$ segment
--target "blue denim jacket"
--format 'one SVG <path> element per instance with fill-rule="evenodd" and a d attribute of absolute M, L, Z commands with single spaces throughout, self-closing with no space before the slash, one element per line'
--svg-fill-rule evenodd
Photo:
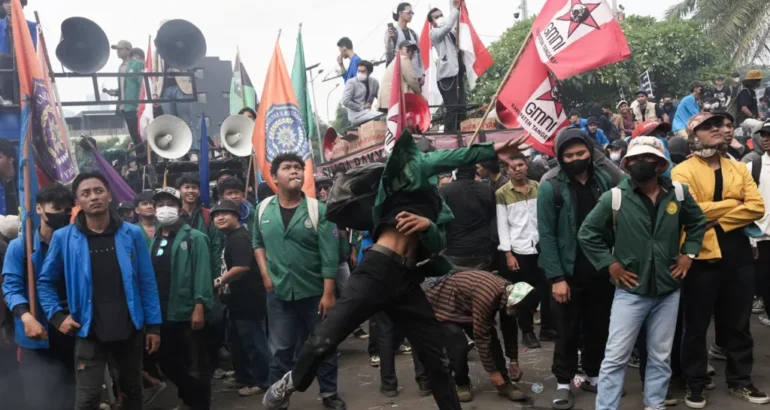
<path fill-rule="evenodd" d="M 29 304 L 28 295 L 28 284 L 26 278 L 26 258 L 24 238 L 20 237 L 11 241 L 8 246 L 3 264 L 2 274 L 4 278 L 2 289 L 6 304 L 12 310 L 20 305 Z M 47 340 L 36 341 L 26 337 L 23 324 L 19 318 L 15 318 L 15 341 L 18 346 L 28 349 L 46 349 L 50 346 Z M 38 278 L 46 255 L 41 248 L 39 233 L 36 229 L 34 238 L 32 258 L 35 274 Z M 48 323 L 44 312 L 38 303 L 36 319 L 46 328 Z"/>

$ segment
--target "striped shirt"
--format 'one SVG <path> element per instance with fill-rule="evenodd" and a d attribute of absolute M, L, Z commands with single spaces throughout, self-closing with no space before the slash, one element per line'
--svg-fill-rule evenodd
<path fill-rule="evenodd" d="M 483 366 L 488 373 L 498 372 L 491 349 L 500 349 L 500 346 L 492 346 L 492 335 L 496 330 L 496 314 L 502 311 L 501 315 L 505 315 L 504 310 L 506 302 L 506 287 L 511 283 L 491 273 L 477 270 L 471 270 L 456 273 L 442 278 L 425 291 L 426 295 L 434 310 L 435 316 L 439 321 L 452 322 L 461 325 L 473 325 L 473 335 Z M 512 360 L 516 360 L 518 356 L 517 336 L 514 327 L 512 335 L 504 327 L 503 337 L 505 345 L 505 354 Z"/>

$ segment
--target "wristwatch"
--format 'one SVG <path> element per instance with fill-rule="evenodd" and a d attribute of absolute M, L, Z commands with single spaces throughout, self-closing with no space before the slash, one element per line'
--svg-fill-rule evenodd
<path fill-rule="evenodd" d="M 221 278 L 216 278 L 214 281 L 215 288 L 216 287 L 220 287 L 224 284 L 223 283 Z"/>
<path fill-rule="evenodd" d="M 694 260 L 696 256 L 695 254 L 689 254 L 685 255 L 687 256 L 692 260 Z"/>

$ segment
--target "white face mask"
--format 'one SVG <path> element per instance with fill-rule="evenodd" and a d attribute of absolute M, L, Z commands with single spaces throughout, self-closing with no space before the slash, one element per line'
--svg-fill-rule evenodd
<path fill-rule="evenodd" d="M 364 82 L 368 79 L 368 74 L 357 73 L 357 77 L 359 81 Z"/>
<path fill-rule="evenodd" d="M 621 153 L 619 152 L 611 152 L 610 155 L 611 160 L 615 162 L 619 162 L 621 159 Z"/>
<path fill-rule="evenodd" d="M 156 209 L 156 217 L 159 223 L 163 226 L 169 226 L 174 224 L 178 221 L 179 217 L 179 213 L 177 208 L 167 206 L 163 206 Z"/>
<path fill-rule="evenodd" d="M 437 26 L 438 27 L 442 27 L 444 26 L 446 21 L 444 17 L 440 17 L 434 20 Z"/>

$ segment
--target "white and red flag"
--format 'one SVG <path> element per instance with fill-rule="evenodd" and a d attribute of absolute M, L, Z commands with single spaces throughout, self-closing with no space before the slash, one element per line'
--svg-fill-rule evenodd
<path fill-rule="evenodd" d="M 530 39 L 523 52 L 509 79 L 498 96 L 496 108 L 499 121 L 508 128 L 522 128 L 531 135 L 529 144 L 540 146 L 544 144 L 553 144 L 552 140 L 558 131 L 568 125 L 568 117 L 559 97 L 557 83 L 545 65 L 540 61 L 534 40 Z"/>
<path fill-rule="evenodd" d="M 424 71 L 424 84 L 422 88 L 422 96 L 428 102 L 429 106 L 440 106 L 443 102 L 443 98 L 438 88 L 437 80 L 438 64 L 438 58 L 434 48 L 432 48 L 432 43 L 430 37 L 430 32 L 432 28 L 432 24 L 426 19 L 419 41 L 420 57 L 423 61 Z M 436 108 L 430 111 L 435 112 Z"/>
<path fill-rule="evenodd" d="M 143 140 L 146 140 L 146 132 L 147 128 L 154 118 L 153 111 L 153 103 L 146 103 L 144 104 L 139 104 L 137 110 L 138 124 L 138 128 L 140 135 Z M 153 72 L 152 42 L 151 37 L 148 41 L 148 46 L 146 51 L 145 68 L 144 72 Z M 140 88 L 140 100 L 150 99 L 146 97 L 153 95 L 151 91 L 146 89 L 146 82 L 142 77 L 142 84 Z"/>
<path fill-rule="evenodd" d="M 618 22 L 613 15 L 611 6 L 604 0 L 548 0 L 532 26 L 532 33 L 540 59 L 553 73 L 560 80 L 628 58 L 631 54 L 628 44 Z"/>
<path fill-rule="evenodd" d="M 385 139 L 385 149 L 387 153 L 391 153 L 397 140 L 401 135 L 406 127 L 406 118 L 404 94 L 402 89 L 401 72 L 401 53 L 399 50 L 393 62 L 394 66 L 393 75 L 391 85 L 389 107 L 387 114 L 387 125 Z"/>

